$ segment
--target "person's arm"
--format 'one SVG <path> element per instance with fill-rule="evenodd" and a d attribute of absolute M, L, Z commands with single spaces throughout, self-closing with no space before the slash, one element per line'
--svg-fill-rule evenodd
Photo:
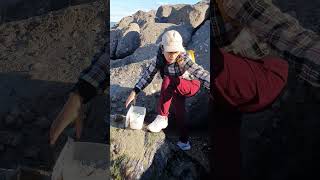
<path fill-rule="evenodd" d="M 83 98 L 83 103 L 85 104 L 86 103 L 95 96 L 96 96 L 99 89 L 103 89 L 108 82 L 109 80 L 109 64 L 107 54 L 108 53 L 103 50 L 102 51 L 94 56 L 94 58 L 90 66 L 86 69 L 82 71 L 78 81 L 72 91 L 75 92 L 79 93 L 82 98 Z"/>
<path fill-rule="evenodd" d="M 257 0 L 253 1 L 245 0 L 224 0 L 224 9 L 230 17 L 237 20 L 242 24 L 246 25 L 260 38 L 264 40 L 285 59 L 291 62 L 295 67 L 300 77 L 315 86 L 320 86 L 320 37 L 315 33 L 302 27 L 296 19 L 280 11 L 281 10 L 271 3 L 268 3 L 263 0 Z"/>
<path fill-rule="evenodd" d="M 201 81 L 201 82 L 205 88 L 210 89 L 210 73 L 204 69 L 199 65 L 193 62 L 189 56 L 185 53 L 184 53 L 180 55 L 180 59 L 181 58 L 183 59 L 179 62 L 177 63 L 186 71 L 187 71 Z"/>
<path fill-rule="evenodd" d="M 136 84 L 133 90 L 134 90 L 136 94 L 137 94 L 150 84 L 158 70 L 157 65 L 157 57 L 154 57 L 151 61 L 150 65 L 144 71 L 142 74 L 142 75 Z"/>

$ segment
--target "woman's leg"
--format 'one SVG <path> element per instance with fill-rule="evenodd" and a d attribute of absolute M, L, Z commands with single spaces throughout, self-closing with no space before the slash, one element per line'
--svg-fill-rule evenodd
<path fill-rule="evenodd" d="M 173 96 L 175 90 L 177 85 L 176 81 L 176 79 L 168 76 L 165 76 L 163 79 L 161 88 L 160 97 L 158 103 L 158 108 L 157 110 L 159 115 L 163 116 L 167 116 L 169 115 L 169 111 Z"/>
<path fill-rule="evenodd" d="M 158 104 L 158 111 L 159 115 L 166 116 L 168 116 L 170 107 L 172 100 L 173 97 L 175 93 L 180 95 L 182 96 L 189 97 L 193 96 L 199 91 L 200 87 L 200 81 L 198 80 L 188 80 L 180 78 L 165 76 L 162 83 L 159 101 Z"/>

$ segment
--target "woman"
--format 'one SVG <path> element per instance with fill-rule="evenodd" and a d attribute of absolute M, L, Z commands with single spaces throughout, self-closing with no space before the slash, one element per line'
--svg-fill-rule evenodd
<path fill-rule="evenodd" d="M 196 64 L 186 52 L 183 46 L 183 41 L 181 35 L 176 30 L 170 30 L 163 34 L 161 44 L 157 56 L 152 60 L 150 65 L 144 72 L 127 99 L 125 106 L 127 107 L 136 97 L 138 93 L 146 87 L 152 80 L 157 72 L 160 71 L 161 77 L 163 78 L 157 110 L 158 114 L 154 121 L 146 127 L 150 132 L 159 132 L 168 126 L 168 117 L 171 104 L 175 107 L 175 115 L 180 131 L 180 135 L 179 142 L 176 144 L 183 150 L 189 150 L 191 147 L 189 141 L 185 121 L 186 110 L 185 109 L 185 99 L 194 95 L 199 91 L 201 82 L 209 90 L 210 78 L 210 74 L 200 66 Z"/>

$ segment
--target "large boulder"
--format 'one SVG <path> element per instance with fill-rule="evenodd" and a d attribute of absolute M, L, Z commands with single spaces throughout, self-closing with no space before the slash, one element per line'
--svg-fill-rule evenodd
<path fill-rule="evenodd" d="M 134 63 L 146 60 L 148 60 L 156 56 L 159 46 L 155 44 L 148 44 L 140 48 L 136 49 L 134 53 L 121 59 L 115 59 L 115 60 L 110 62 L 110 67 L 113 68 L 114 68 L 127 65 L 128 64 Z"/>
<path fill-rule="evenodd" d="M 136 23 L 141 27 L 145 24 L 155 22 L 155 11 L 153 10 L 147 12 L 140 10 L 138 11 L 132 15 L 131 16 L 127 16 L 121 19 L 113 28 L 122 29 L 128 26 L 129 26 L 130 23 Z"/>
<path fill-rule="evenodd" d="M 124 115 L 117 114 L 111 115 L 110 124 L 111 140 L 110 149 L 110 163 L 111 177 L 115 179 L 141 179 L 145 180 L 150 179 L 176 179 L 180 178 L 185 179 L 203 179 L 208 175 L 206 170 L 197 160 L 180 150 L 170 142 L 166 140 L 166 136 L 162 131 L 158 133 L 151 133 L 144 130 L 145 129 L 139 130 L 124 129 Z"/>
<path fill-rule="evenodd" d="M 163 22 L 177 24 L 184 24 L 192 26 L 194 28 L 198 27 L 203 21 L 208 18 L 209 14 L 209 2 L 200 2 L 194 5 L 179 5 L 173 6 L 165 5 L 158 8 L 156 15 L 160 22 Z"/>
<path fill-rule="evenodd" d="M 112 28 L 117 29 L 115 28 L 120 29 L 122 29 L 128 26 L 129 26 L 130 23 L 134 22 L 134 18 L 131 16 L 127 16 L 123 18 Z"/>
<path fill-rule="evenodd" d="M 191 26 L 183 25 L 177 25 L 169 23 L 147 23 L 141 30 L 141 38 L 140 36 L 141 42 L 141 46 L 148 44 L 158 43 L 162 41 L 161 40 L 162 34 L 169 30 L 174 30 L 178 31 L 181 35 L 185 46 L 188 44 L 191 39 L 191 35 L 193 31 L 193 29 Z"/>
<path fill-rule="evenodd" d="M 155 11 L 153 10 L 146 12 L 140 10 L 136 12 L 133 16 L 134 22 L 138 24 L 141 28 L 144 24 L 148 23 L 152 23 L 155 22 Z"/>
<path fill-rule="evenodd" d="M 163 5 L 158 8 L 156 14 L 156 18 L 157 18 L 159 22 L 166 23 L 168 21 L 168 17 L 171 15 L 172 11 L 176 11 L 180 9 L 186 5 L 183 4 L 179 4 L 175 5 Z"/>
<path fill-rule="evenodd" d="M 114 28 L 116 29 L 111 29 L 110 32 L 110 57 L 111 59 L 115 59 L 116 57 L 115 53 L 116 53 L 118 43 L 121 32 L 121 31 L 122 30 L 118 29 Z"/>
<path fill-rule="evenodd" d="M 111 115 L 110 138 L 110 148 L 111 176 L 116 179 L 116 178 L 125 179 L 140 179 L 143 174 L 149 169 L 153 162 L 153 161 L 157 161 L 157 167 L 159 168 L 154 168 L 155 172 L 152 175 L 160 175 L 164 169 L 167 162 L 169 151 L 168 145 L 165 141 L 165 135 L 163 132 L 157 133 L 151 133 L 141 130 L 137 130 L 123 129 L 123 124 L 125 117 L 118 115 Z"/>
<path fill-rule="evenodd" d="M 122 58 L 131 54 L 139 47 L 140 43 L 140 30 L 139 25 L 135 23 L 130 23 L 129 26 L 123 29 L 122 30 L 120 38 L 118 39 L 117 48 L 116 53 L 115 51 L 115 56 L 119 58 Z"/>
<path fill-rule="evenodd" d="M 191 49 L 195 51 L 196 61 L 196 63 L 200 65 L 206 70 L 210 73 L 210 38 L 208 38 L 210 35 L 210 22 L 211 21 L 207 20 L 204 25 L 201 26 L 195 33 L 192 37 L 192 40 L 188 46 L 188 49 Z M 187 98 L 186 103 L 187 109 L 189 112 L 189 114 L 192 114 L 192 119 L 190 116 L 188 123 L 194 127 L 198 126 L 199 127 L 203 126 L 204 125 L 209 123 L 205 122 L 208 112 L 206 108 L 202 108 L 204 107 L 208 107 L 208 92 L 205 88 L 201 88 L 199 93 L 197 95 L 190 98 Z"/>

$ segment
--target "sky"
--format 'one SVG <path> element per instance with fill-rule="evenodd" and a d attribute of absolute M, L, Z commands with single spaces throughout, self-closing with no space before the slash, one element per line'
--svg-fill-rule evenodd
<path fill-rule="evenodd" d="M 123 17 L 132 15 L 133 14 L 139 10 L 146 11 L 153 10 L 151 9 L 157 10 L 158 7 L 162 5 L 169 4 L 195 4 L 201 0 L 123 0 L 125 1 L 119 0 L 110 0 L 110 18 L 111 22 L 116 22 L 120 21 Z"/>

